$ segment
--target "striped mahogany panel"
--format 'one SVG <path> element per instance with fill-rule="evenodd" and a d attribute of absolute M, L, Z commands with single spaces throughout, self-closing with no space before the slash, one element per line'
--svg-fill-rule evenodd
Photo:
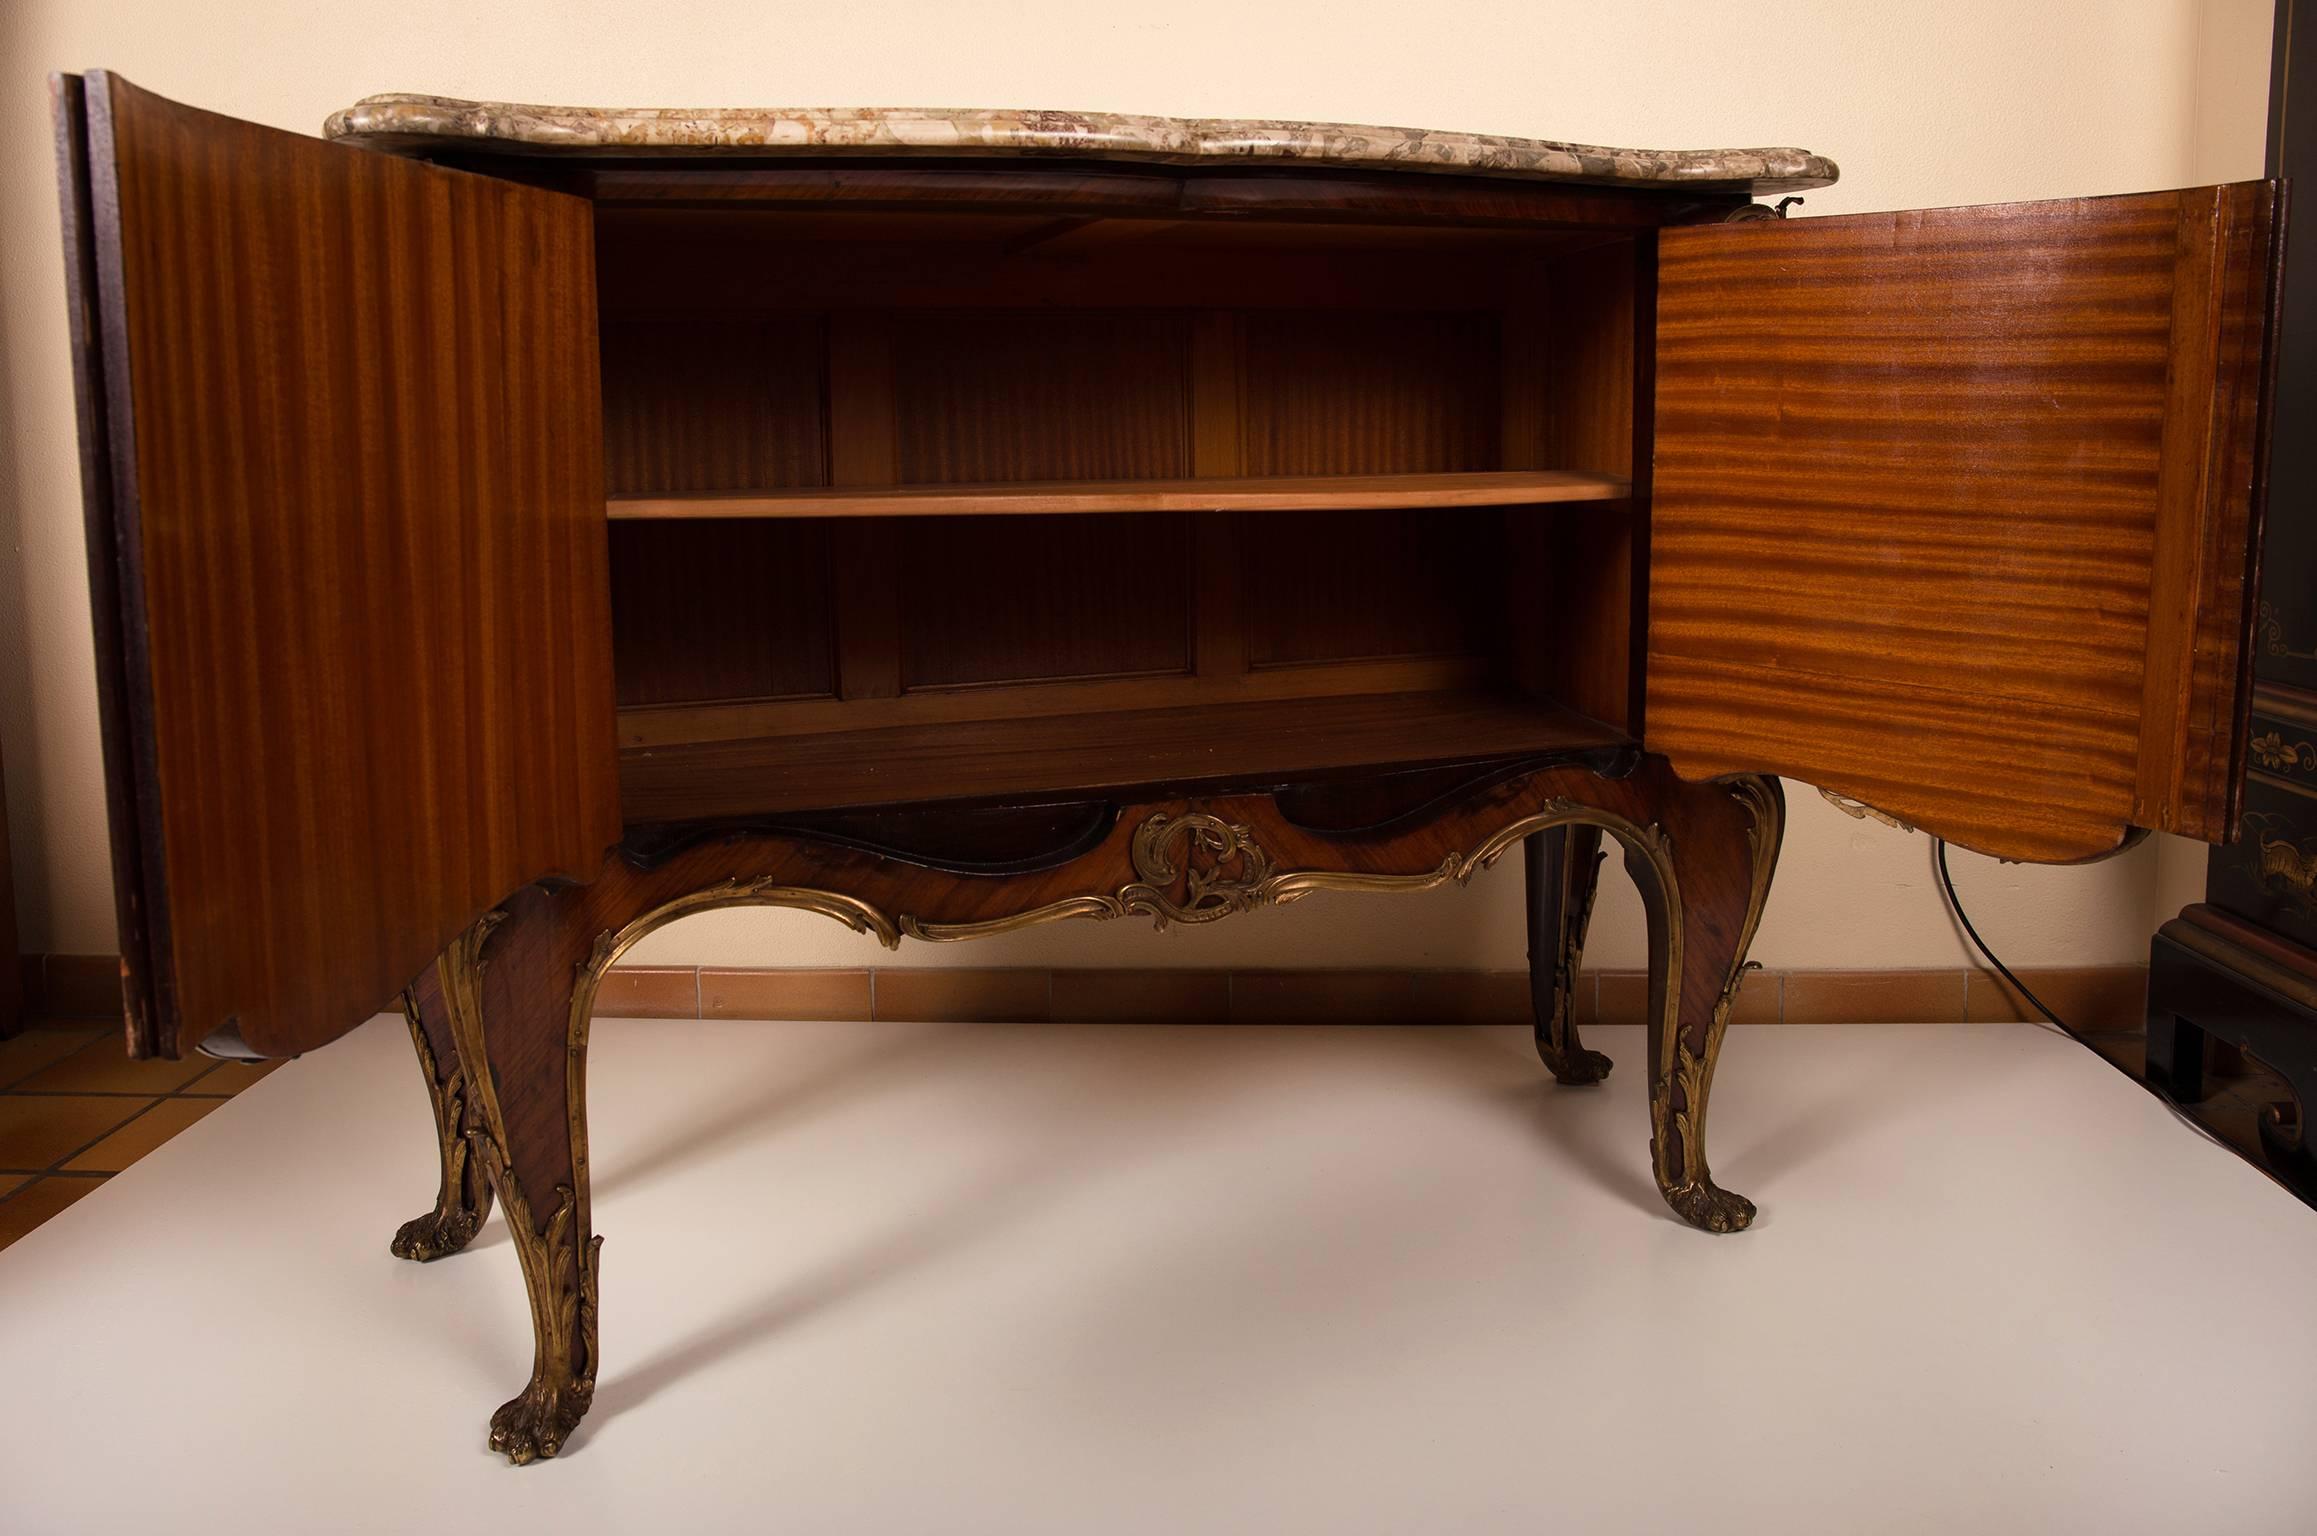
<path fill-rule="evenodd" d="M 188 109 L 94 73 L 86 86 L 111 516 L 119 539 L 131 703 L 121 716 L 140 796 L 159 831 L 141 887 L 122 894 L 152 913 L 152 1017 L 132 1026 L 141 1053 L 180 1054 L 226 1023 L 267 1055 L 313 1049 L 376 1012 L 483 911 L 533 879 L 590 873 L 618 835 L 590 209 L 582 200 L 335 146 Z"/>
<path fill-rule="evenodd" d="M 1243 473 L 1258 475 L 1371 474 L 1492 470 L 1501 467 L 1499 320 L 1493 313 L 1336 313 L 1272 310 L 1248 313 L 1244 320 Z"/>
<path fill-rule="evenodd" d="M 1173 576 L 1172 553 L 1190 548 L 1192 519 L 1179 513 L 1147 515 L 905 519 L 895 524 L 894 562 L 904 690 L 1058 679 L 1188 673 L 1191 663 L 1191 587 Z"/>
<path fill-rule="evenodd" d="M 2242 801 L 2252 684 L 2251 641 L 2267 480 L 2270 398 L 2280 337 L 2285 195 L 2281 184 L 2251 183 L 2211 189 L 2211 204 L 2183 202 L 2183 282 L 2175 298 L 2175 354 L 2150 632 L 2150 654 L 2135 822 L 2219 843 L 2234 839 Z"/>
<path fill-rule="evenodd" d="M 900 484 L 1176 478 L 1192 474 L 1188 372 L 1188 317 L 1180 312 L 1090 311 L 1064 312 L 999 311 L 910 313 L 896 317 L 892 330 L 893 395 Z"/>
<path fill-rule="evenodd" d="M 623 707 L 827 695 L 835 691 L 833 584 L 830 527 L 827 523 L 767 521 L 674 521 L 650 524 L 613 524 L 610 537 L 611 599 L 618 703 Z"/>
<path fill-rule="evenodd" d="M 1503 559 L 1496 515 L 1483 509 L 1282 513 L 1236 518 L 1244 591 L 1258 595 L 1244 613 L 1247 660 L 1256 667 L 1414 656 L 1467 655 L 1483 651 L 1492 637 L 1493 612 L 1474 595 L 1495 589 L 1483 575 Z M 1514 509 L 1512 519 L 1538 516 L 1532 509 Z"/>
<path fill-rule="evenodd" d="M 2270 189 L 2259 185 L 2141 196 L 1669 230 L 1660 241 L 1646 737 L 1688 774 L 1776 771 L 1854 796 L 1968 845 L 2018 858 L 2077 859 L 2113 849 L 2132 823 L 2220 836 L 2201 808 L 2227 796 L 2228 767 L 2183 726 L 2236 688 L 2253 483 L 2256 384 L 2265 326 Z M 2150 710 L 2151 656 L 2183 678 L 2179 695 Z M 2153 762 L 2178 792 L 2156 804 L 2137 796 Z M 2214 328 L 2235 339 L 2233 351 L 2194 341 Z"/>
<path fill-rule="evenodd" d="M 602 335 L 605 480 L 612 495 L 752 491 L 828 484 L 824 398 L 825 338 L 821 316 L 782 315 L 770 318 L 607 320 Z"/>

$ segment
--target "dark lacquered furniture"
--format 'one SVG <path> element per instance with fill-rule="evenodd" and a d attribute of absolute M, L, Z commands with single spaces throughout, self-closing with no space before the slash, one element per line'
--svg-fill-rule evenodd
<path fill-rule="evenodd" d="M 2307 1141 L 2307 1116 L 2317 1105 L 2317 515 L 2317 257 L 2305 244 L 2287 258 L 2282 280 L 2271 497 L 2277 513 L 2269 519 L 2251 663 L 2254 676 L 2242 838 L 2211 851 L 2205 899 L 2165 925 L 2151 944 L 2147 1072 L 2150 1081 L 2184 1103 L 2205 1097 L 2206 1038 L 2218 1038 L 2250 1051 L 2284 1076 L 2296 1098 L 2294 1115 L 2265 1114 L 2260 1133 L 2274 1170 L 2317 1205 L 2317 1153 Z M 2272 175 L 2297 178 L 2317 170 L 2317 121 L 2303 100 L 2317 85 L 2317 34 L 2305 7 L 2281 0 L 2278 11 L 2268 163 Z"/>
<path fill-rule="evenodd" d="M 1429 891 L 1525 850 L 1540 1050 L 1561 1082 L 1594 1082 L 1609 1064 L 1578 1041 L 1567 1004 L 1603 837 L 1618 843 L 1649 907 L 1651 1159 L 1672 1210 L 1715 1232 L 1745 1226 L 1754 1207 L 1712 1183 L 1702 1138 L 1717 1047 L 1780 846 L 1782 774 L 2011 859 L 2088 860 L 2153 827 L 2220 841 L 2236 818 L 2281 193 L 2269 183 L 2072 202 L 1785 221 L 1752 200 L 1830 181 L 1833 165 L 1795 150 L 1656 155 L 1444 134 L 1028 113 L 594 113 L 378 97 L 338 117 L 329 144 L 186 109 L 98 73 L 56 85 L 114 853 L 133 1050 L 309 1051 L 402 996 L 435 1105 L 443 1184 L 393 1248 L 420 1260 L 458 1250 L 498 1199 L 521 1261 L 539 1337 L 533 1381 L 493 1418 L 492 1441 L 518 1461 L 555 1453 L 593 1395 L 597 1331 L 583 1074 L 596 983 L 630 942 L 682 914 L 742 903 L 806 908 L 897 945 L 1124 915 L 1181 927 L 1319 893 Z"/>

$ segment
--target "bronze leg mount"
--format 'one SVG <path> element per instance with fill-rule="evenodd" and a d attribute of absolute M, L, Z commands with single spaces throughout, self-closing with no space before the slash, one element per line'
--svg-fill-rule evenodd
<path fill-rule="evenodd" d="M 527 889 L 477 924 L 442 956 L 433 986 L 413 989 L 412 1028 L 435 1100 L 444 1176 L 436 1211 L 404 1228 L 395 1251 L 422 1258 L 456 1250 L 497 1192 L 530 1297 L 536 1344 L 531 1381 L 491 1418 L 490 1444 L 519 1464 L 561 1450 L 591 1403 L 597 1368 L 598 1240 L 590 1219 L 585 1093 L 586 1045 L 597 985 L 605 969 L 644 934 L 683 915 L 729 905 L 774 905 L 821 912 L 894 948 L 904 936 L 941 943 L 1065 919 L 1147 916 L 1160 925 L 1195 924 L 1321 892 L 1415 892 L 1466 881 L 1528 838 L 1562 838 L 1557 847 L 1528 843 L 1540 1050 L 1562 1082 L 1598 1081 L 1608 1061 L 1578 1044 L 1569 1000 L 1600 837 L 1619 842 L 1648 909 L 1651 973 L 1649 1045 L 1652 1165 L 1663 1198 L 1684 1221 L 1716 1233 L 1744 1228 L 1755 1207 L 1712 1183 L 1704 1146 L 1707 1100 L 1731 1001 L 1766 896 L 1782 836 L 1783 798 L 1773 778 L 1687 783 L 1650 756 L 1618 776 L 1566 761 L 1485 782 L 1436 810 L 1351 833 L 1312 828 L 1267 793 L 1178 800 L 1114 811 L 1089 840 L 1046 867 L 994 875 L 938 868 L 908 856 L 791 832 L 726 831 L 652 859 L 616 854 L 589 884 Z"/>

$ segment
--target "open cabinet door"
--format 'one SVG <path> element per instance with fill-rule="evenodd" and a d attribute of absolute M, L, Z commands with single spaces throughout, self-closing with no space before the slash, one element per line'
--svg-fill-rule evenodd
<path fill-rule="evenodd" d="M 1645 742 L 1690 777 L 1761 771 L 1796 777 L 1977 849 L 2018 860 L 2070 861 L 2115 850 L 2133 826 L 2225 841 L 2236 823 L 2282 206 L 2275 182 L 2124 197 L 1669 229 L 1660 242 Z"/>
<path fill-rule="evenodd" d="M 584 201 L 280 132 L 182 107 L 97 72 L 54 82 L 106 770 L 132 1051 L 178 1055 L 220 1032 L 259 1054 L 290 1054 L 323 1044 L 381 1008 L 488 907 L 537 878 L 591 876 L 618 833 L 590 208 Z"/>

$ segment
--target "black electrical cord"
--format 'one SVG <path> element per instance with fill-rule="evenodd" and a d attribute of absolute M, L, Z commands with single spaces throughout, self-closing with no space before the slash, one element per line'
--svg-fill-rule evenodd
<path fill-rule="evenodd" d="M 2072 1037 L 2077 1034 L 2030 990 L 1993 952 L 1971 921 L 1960 900 L 1949 869 L 1947 856 L 1948 846 L 1944 838 L 1932 837 L 1936 869 L 1950 910 L 1978 952 L 1998 974 L 2051 1024 Z"/>
<path fill-rule="evenodd" d="M 1935 867 L 1948 908 L 1984 960 L 2055 1029 L 2090 1049 L 2090 1044 L 2037 997 L 1991 950 L 1970 919 L 1959 898 L 1948 865 L 1946 840 L 1932 837 Z M 2215 1146 L 2234 1153 L 2238 1151 L 2151 1084 L 2127 1071 L 2126 1075 L 2163 1105 L 2175 1120 Z"/>

